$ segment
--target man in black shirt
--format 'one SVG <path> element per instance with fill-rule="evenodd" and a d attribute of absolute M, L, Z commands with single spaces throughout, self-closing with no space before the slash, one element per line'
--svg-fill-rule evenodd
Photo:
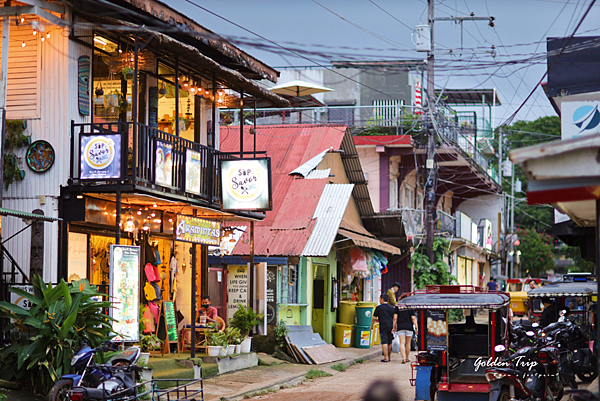
<path fill-rule="evenodd" d="M 540 325 L 543 327 L 547 326 L 552 323 L 558 321 L 558 316 L 556 307 L 556 303 L 552 302 L 550 298 L 542 298 L 542 302 L 544 306 L 544 309 L 540 318 Z"/>
<path fill-rule="evenodd" d="M 379 326 L 381 342 L 384 358 L 380 361 L 385 362 L 389 362 L 392 351 L 392 343 L 393 337 L 392 332 L 395 312 L 396 308 L 393 306 L 388 304 L 389 298 L 387 294 L 382 294 L 379 299 L 380 303 L 375 310 L 371 324 L 371 331 L 373 330 L 373 326 L 376 317 L 379 322 Z"/>

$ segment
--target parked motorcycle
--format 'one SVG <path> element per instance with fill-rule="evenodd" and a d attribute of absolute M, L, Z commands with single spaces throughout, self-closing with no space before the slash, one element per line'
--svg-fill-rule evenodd
<path fill-rule="evenodd" d="M 97 369 L 105 369 L 111 372 L 111 376 L 97 386 L 74 386 L 70 393 L 70 401 L 91 401 L 123 399 L 134 396 L 136 393 L 135 372 L 146 369 L 136 365 L 140 355 L 140 348 L 134 346 L 116 355 L 103 365 L 91 365 L 87 367 L 88 370 Z"/>

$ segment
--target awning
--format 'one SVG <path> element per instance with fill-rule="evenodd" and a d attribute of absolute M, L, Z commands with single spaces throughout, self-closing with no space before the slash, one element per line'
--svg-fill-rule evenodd
<path fill-rule="evenodd" d="M 348 238 L 353 241 L 355 245 L 367 248 L 375 249 L 393 254 L 401 255 L 402 251 L 398 248 L 384 242 L 370 237 L 340 228 L 337 233 Z"/>
<path fill-rule="evenodd" d="M 53 217 L 36 214 L 18 211 L 4 208 L 0 208 L 0 216 L 10 216 L 17 217 L 25 219 L 34 220 L 39 220 L 51 222 L 61 220 L 63 220 L 59 218 Z"/>

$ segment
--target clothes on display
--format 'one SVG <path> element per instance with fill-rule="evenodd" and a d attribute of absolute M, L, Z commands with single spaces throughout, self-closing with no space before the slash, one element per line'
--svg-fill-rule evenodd
<path fill-rule="evenodd" d="M 153 300 L 161 300 L 162 298 L 162 294 L 161 289 L 157 283 L 156 282 L 152 282 L 151 284 L 155 291 L 155 296 L 157 297 Z"/>
<path fill-rule="evenodd" d="M 144 268 L 146 279 L 150 282 L 156 282 L 160 281 L 160 275 L 158 269 L 158 267 L 150 263 L 147 263 Z"/>

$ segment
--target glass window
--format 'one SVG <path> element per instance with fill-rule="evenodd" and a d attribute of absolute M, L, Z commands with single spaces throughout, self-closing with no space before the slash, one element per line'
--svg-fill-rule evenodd
<path fill-rule="evenodd" d="M 99 123 L 116 122 L 120 119 L 131 119 L 131 100 L 133 71 L 132 62 L 127 52 L 122 51 L 118 43 L 102 36 L 94 35 L 94 46 L 98 50 L 94 50 L 92 71 L 93 77 L 93 96 L 94 122 Z"/>
<path fill-rule="evenodd" d="M 298 283 L 298 265 L 287 265 L 285 266 L 280 266 L 280 290 L 279 294 L 280 296 L 279 303 L 288 304 L 293 304 L 297 303 Z"/>
<path fill-rule="evenodd" d="M 200 112 L 198 109 L 200 95 L 206 96 L 206 88 L 202 85 L 201 81 L 180 71 L 179 80 L 179 84 L 178 105 L 177 105 L 175 69 L 163 63 L 158 63 L 158 73 L 159 77 L 158 84 L 158 109 L 157 114 L 158 126 L 160 130 L 171 134 L 176 135 L 177 131 L 176 122 L 176 116 L 177 110 L 179 115 L 179 136 L 191 141 L 198 142 L 199 138 L 197 131 L 197 122 Z"/>

